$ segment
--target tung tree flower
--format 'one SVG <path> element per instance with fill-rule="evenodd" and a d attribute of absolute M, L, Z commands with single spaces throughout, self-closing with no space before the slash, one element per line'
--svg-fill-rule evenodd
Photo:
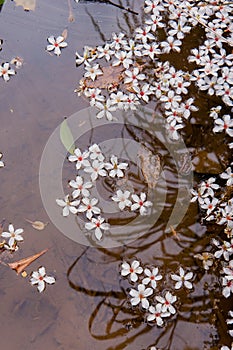
<path fill-rule="evenodd" d="M 148 309 L 149 307 L 149 301 L 146 299 L 153 293 L 153 289 L 151 288 L 146 288 L 144 284 L 139 284 L 138 286 L 138 290 L 132 289 L 131 289 L 129 293 L 131 297 L 132 297 L 130 301 L 133 306 L 137 305 L 141 303 L 141 304 L 144 309 Z"/>
<path fill-rule="evenodd" d="M 11 224 L 9 224 L 8 229 L 8 231 L 6 231 L 2 232 L 1 236 L 4 238 L 9 238 L 8 243 L 9 247 L 11 248 L 20 241 L 24 241 L 23 240 L 22 234 L 24 230 L 21 228 L 15 230 L 13 225 Z"/>
<path fill-rule="evenodd" d="M 46 48 L 47 51 L 53 51 L 54 49 L 54 54 L 58 56 L 61 54 L 61 48 L 63 48 L 67 47 L 67 43 L 64 41 L 64 37 L 63 36 L 59 36 L 56 38 L 53 36 L 51 36 L 47 38 L 47 39 L 49 43 Z"/>
<path fill-rule="evenodd" d="M 44 267 L 40 267 L 37 271 L 32 272 L 31 279 L 30 278 L 30 283 L 33 285 L 37 285 L 37 288 L 40 293 L 45 290 L 46 283 L 49 284 L 54 284 L 55 282 L 55 278 L 51 276 L 47 276 L 46 273 L 45 269 Z"/>
<path fill-rule="evenodd" d="M 140 266 L 140 262 L 138 260 L 134 260 L 131 265 L 125 261 L 122 263 L 121 268 L 121 275 L 124 276 L 130 275 L 130 279 L 132 282 L 136 282 L 138 279 L 138 274 L 140 274 L 143 272 L 143 268 Z"/>
<path fill-rule="evenodd" d="M 192 289 L 192 284 L 189 280 L 193 278 L 193 272 L 188 272 L 186 275 L 184 270 L 181 266 L 179 269 L 179 275 L 173 274 L 172 273 L 171 277 L 175 282 L 176 280 L 175 289 L 179 289 L 184 285 L 186 288 L 191 289 Z"/>

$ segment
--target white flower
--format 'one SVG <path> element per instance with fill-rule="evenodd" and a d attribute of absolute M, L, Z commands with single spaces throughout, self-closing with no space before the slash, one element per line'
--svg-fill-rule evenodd
<path fill-rule="evenodd" d="M 56 203 L 60 206 L 64 208 L 63 209 L 62 215 L 66 217 L 67 216 L 69 215 L 69 211 L 70 212 L 73 214 L 77 214 L 77 209 L 76 207 L 80 204 L 80 200 L 70 201 L 70 196 L 68 195 L 66 195 L 64 199 L 65 200 L 60 199 L 56 199 Z"/>
<path fill-rule="evenodd" d="M 68 44 L 64 41 L 64 37 L 63 36 L 59 36 L 56 38 L 53 36 L 51 36 L 47 38 L 49 44 L 46 49 L 47 51 L 51 51 L 54 50 L 55 55 L 59 56 L 61 53 L 61 48 L 65 48 L 67 45 Z"/>
<path fill-rule="evenodd" d="M 99 119 L 103 118 L 105 116 L 109 121 L 113 120 L 113 117 L 111 112 L 116 111 L 116 107 L 112 105 L 112 103 L 110 99 L 107 99 L 106 103 L 104 103 L 96 102 L 95 107 L 99 109 L 100 111 L 97 113 L 96 118 Z"/>
<path fill-rule="evenodd" d="M 4 162 L 0 160 L 0 168 L 5 166 Z M 0 159 L 1 159 L 3 155 L 0 151 Z"/>
<path fill-rule="evenodd" d="M 114 33 L 112 33 L 113 41 L 110 45 L 112 49 L 113 47 L 115 50 L 119 50 L 121 47 L 121 46 L 125 46 L 127 42 L 125 39 L 123 39 L 125 35 L 123 33 L 119 33 L 118 35 Z"/>
<path fill-rule="evenodd" d="M 110 170 L 109 175 L 109 176 L 113 178 L 115 177 L 119 178 L 124 176 L 124 174 L 123 170 L 125 170 L 128 166 L 128 164 L 126 163 L 118 163 L 118 158 L 116 156 L 112 155 L 110 161 L 110 163 L 105 163 L 105 168 L 108 170 Z"/>
<path fill-rule="evenodd" d="M 113 196 L 112 199 L 113 201 L 117 202 L 120 209 L 120 210 L 124 210 L 126 206 L 127 207 L 131 206 L 132 202 L 129 199 L 130 193 L 131 195 L 130 191 L 125 191 L 119 190 L 116 192 L 116 196 Z"/>
<path fill-rule="evenodd" d="M 153 61 L 155 60 L 155 56 L 161 53 L 160 49 L 158 48 L 158 44 L 154 43 L 150 44 L 150 45 L 145 43 L 144 46 L 145 50 L 143 50 L 143 56 L 149 56 Z"/>
<path fill-rule="evenodd" d="M 104 169 L 105 165 L 105 163 L 101 162 L 96 159 L 92 162 L 92 165 L 88 167 L 85 168 L 84 171 L 91 174 L 91 180 L 94 181 L 99 177 L 97 176 L 106 176 L 107 174 L 106 170 Z"/>
<path fill-rule="evenodd" d="M 162 95 L 160 99 L 160 101 L 165 102 L 164 108 L 165 107 L 166 109 L 170 109 L 171 107 L 176 108 L 178 108 L 179 104 L 179 103 L 181 100 L 181 96 L 177 95 L 174 94 L 176 93 L 172 90 L 169 90 L 167 94 L 168 95 Z"/>
<path fill-rule="evenodd" d="M 105 44 L 104 46 L 98 46 L 97 49 L 99 53 L 98 54 L 98 58 L 100 58 L 105 57 L 105 58 L 108 62 L 111 58 L 111 57 L 114 53 L 114 52 L 111 48 L 109 44 Z"/>
<path fill-rule="evenodd" d="M 223 120 L 220 118 L 214 120 L 215 124 L 215 127 L 213 129 L 214 132 L 220 132 L 224 130 L 229 136 L 233 137 L 233 129 L 230 128 L 233 128 L 233 121 L 230 116 L 231 115 L 224 115 L 223 118 Z"/>
<path fill-rule="evenodd" d="M 131 94 L 127 95 L 127 98 L 124 105 L 124 109 L 126 110 L 131 109 L 131 110 L 135 110 L 138 108 L 135 106 L 139 105 L 139 103 L 138 98 L 134 95 L 136 94 L 130 93 Z"/>
<path fill-rule="evenodd" d="M 94 233 L 97 240 L 101 240 L 101 239 L 103 235 L 102 230 L 105 231 L 110 229 L 110 225 L 109 224 L 104 222 L 106 220 L 100 216 L 97 217 L 99 218 L 91 218 L 91 222 L 89 222 L 85 224 L 85 228 L 88 230 L 93 230 L 94 228 L 95 232 Z"/>
<path fill-rule="evenodd" d="M 111 100 L 111 104 L 113 105 L 117 105 L 115 106 L 119 109 L 123 109 L 125 105 L 125 103 L 127 99 L 127 95 L 123 94 L 123 92 L 122 91 L 118 91 L 117 94 L 113 93 L 112 92 L 110 96 Z"/>
<path fill-rule="evenodd" d="M 93 215 L 94 214 L 100 214 L 101 211 L 100 208 L 99 208 L 95 206 L 98 202 L 98 199 L 94 198 L 90 199 L 87 197 L 86 197 L 82 199 L 82 203 L 85 205 L 80 205 L 78 209 L 78 212 L 86 212 L 86 216 L 90 221 Z"/>
<path fill-rule="evenodd" d="M 171 278 L 175 281 L 177 281 L 175 285 L 175 289 L 179 289 L 184 285 L 186 288 L 191 289 L 192 289 L 192 284 L 189 280 L 193 278 L 193 272 L 188 272 L 186 275 L 184 270 L 181 266 L 179 269 L 179 275 L 173 274 L 172 273 Z"/>
<path fill-rule="evenodd" d="M 228 346 L 222 346 L 220 350 L 233 350 L 233 342 L 230 349 Z"/>
<path fill-rule="evenodd" d="M 175 302 L 176 302 L 177 298 L 178 297 L 174 296 L 168 291 L 167 293 L 166 291 L 165 297 L 160 296 L 156 296 L 156 300 L 160 303 L 162 304 L 162 312 L 167 312 L 167 311 L 171 313 L 171 314 L 175 314 L 176 312 L 176 310 L 172 304 Z"/>
<path fill-rule="evenodd" d="M 212 199 L 211 197 L 211 201 L 209 198 L 204 198 L 204 202 L 200 204 L 201 208 L 207 210 L 207 216 L 215 209 L 217 204 L 218 204 L 219 200 L 217 198 L 213 197 Z"/>
<path fill-rule="evenodd" d="M 140 274 L 143 272 L 143 268 L 140 266 L 140 262 L 136 260 L 134 260 L 131 265 L 128 263 L 124 261 L 121 266 L 121 275 L 124 276 L 130 275 L 129 277 L 132 282 L 136 282 L 138 279 L 138 274 Z"/>
<path fill-rule="evenodd" d="M 214 191 L 212 190 L 217 190 L 219 187 L 219 185 L 214 183 L 216 179 L 213 177 L 212 177 L 207 180 L 208 181 L 203 181 L 200 185 L 200 191 L 201 195 L 207 195 L 213 197 L 214 197 Z"/>
<path fill-rule="evenodd" d="M 150 322 L 155 320 L 157 325 L 160 326 L 161 326 L 164 324 L 163 319 L 164 317 L 168 317 L 171 315 L 170 312 L 166 311 L 162 311 L 163 306 L 162 305 L 161 303 L 158 303 L 154 306 L 150 306 L 148 312 L 149 310 L 149 314 L 147 316 L 147 321 Z"/>
<path fill-rule="evenodd" d="M 77 175 L 76 180 L 71 180 L 69 183 L 70 186 L 76 189 L 72 192 L 72 196 L 74 199 L 80 196 L 81 193 L 84 197 L 86 197 L 90 196 L 90 192 L 88 190 L 94 185 L 90 182 L 88 182 L 84 183 L 84 181 L 82 177 Z"/>
<path fill-rule="evenodd" d="M 94 66 L 89 65 L 91 64 L 86 63 L 85 66 L 86 71 L 84 75 L 87 78 L 89 78 L 93 80 L 93 82 L 96 78 L 98 76 L 103 74 L 102 70 L 99 68 L 99 64 L 95 64 Z"/>
<path fill-rule="evenodd" d="M 84 46 L 83 55 L 84 56 L 79 55 L 78 51 L 77 53 L 76 51 L 76 65 L 78 66 L 85 62 L 89 63 L 89 62 L 93 61 L 96 57 L 96 52 L 94 48 L 88 46 Z"/>
<path fill-rule="evenodd" d="M 162 42 L 161 45 L 163 49 L 164 54 L 165 53 L 169 53 L 172 50 L 178 52 L 180 52 L 180 47 L 182 43 L 180 40 L 175 40 L 174 37 L 170 36 L 168 36 L 167 39 L 167 41 Z"/>
<path fill-rule="evenodd" d="M 102 95 L 101 94 L 101 90 L 97 88 L 88 88 L 90 89 L 86 89 L 84 93 L 86 97 L 90 98 L 90 106 L 94 106 L 96 103 L 96 101 L 102 101 L 102 103 L 105 99 L 106 98 Z"/>
<path fill-rule="evenodd" d="M 161 28 L 165 27 L 165 24 L 161 21 L 163 20 L 162 16 L 156 15 L 158 14 L 152 14 L 150 18 L 145 21 L 146 24 L 152 27 L 151 28 L 151 29 L 154 33 L 157 29 L 158 28 L 156 27 Z"/>
<path fill-rule="evenodd" d="M 30 283 L 33 285 L 37 285 L 37 288 L 40 293 L 45 289 L 46 283 L 49 284 L 54 284 L 55 282 L 55 278 L 51 276 L 47 276 L 46 273 L 45 268 L 43 267 L 41 267 L 37 270 L 39 271 L 33 271 L 31 276 Z"/>
<path fill-rule="evenodd" d="M 2 63 L 2 65 L 0 67 L 0 77 L 2 77 L 6 82 L 9 81 L 10 77 L 10 75 L 15 75 L 16 73 L 12 68 L 11 70 L 10 65 L 7 61 L 6 63 Z"/>
<path fill-rule="evenodd" d="M 176 119 L 174 119 L 170 122 L 167 122 L 166 125 L 166 129 L 168 136 L 171 140 L 175 140 L 173 141 L 179 140 L 180 136 L 178 132 L 178 130 L 183 128 L 183 124 L 178 124 L 176 123 Z"/>
<path fill-rule="evenodd" d="M 146 200 L 146 194 L 141 192 L 140 197 L 138 195 L 134 194 L 133 193 L 132 198 L 135 203 L 131 205 L 131 211 L 135 211 L 135 210 L 139 209 L 140 215 L 147 215 L 148 211 L 148 208 L 152 206 L 152 202 Z"/>
<path fill-rule="evenodd" d="M 94 160 L 95 159 L 99 160 L 101 162 L 103 161 L 105 157 L 104 156 L 101 151 L 99 146 L 96 144 L 94 144 L 89 147 L 90 157 L 90 159 Z"/>
<path fill-rule="evenodd" d="M 216 251 L 214 255 L 216 258 L 220 258 L 223 254 L 224 259 L 229 262 L 230 256 L 233 252 L 233 245 L 232 247 L 233 239 L 231 243 L 224 240 L 222 246 L 219 241 L 215 239 L 212 240 L 212 241 L 214 245 L 218 248 L 220 249 Z"/>
<path fill-rule="evenodd" d="M 136 34 L 135 39 L 138 40 L 142 40 L 142 43 L 145 44 L 146 44 L 148 40 L 155 40 L 155 38 L 153 34 L 151 33 L 150 32 L 151 27 L 149 26 L 144 27 L 146 28 L 136 28 L 135 32 Z"/>
<path fill-rule="evenodd" d="M 142 281 L 143 284 L 148 285 L 146 284 L 150 283 L 152 288 L 155 289 L 156 289 L 157 285 L 157 281 L 162 279 L 162 275 L 158 274 L 159 271 L 157 267 L 156 267 L 151 270 L 153 271 L 149 270 L 151 269 L 145 268 L 144 273 L 147 277 L 145 277 Z"/>
<path fill-rule="evenodd" d="M 126 84 L 130 83 L 134 84 L 138 84 L 138 80 L 145 80 L 146 76 L 143 74 L 139 74 L 139 68 L 135 67 L 137 68 L 135 68 L 131 71 L 132 70 L 126 70 L 124 73 L 126 76 L 124 80 L 125 85 Z"/>
<path fill-rule="evenodd" d="M 149 101 L 149 95 L 153 94 L 153 90 L 152 92 L 151 87 L 149 84 L 145 84 L 141 87 L 135 85 L 134 84 L 133 89 L 137 94 L 137 96 L 141 99 L 143 99 L 147 104 Z"/>
<path fill-rule="evenodd" d="M 223 285 L 222 293 L 225 298 L 228 298 L 231 294 L 232 292 L 233 294 L 233 280 L 229 280 L 225 277 L 223 277 L 222 280 L 222 287 Z"/>
<path fill-rule="evenodd" d="M 160 13 L 160 11 L 164 11 L 164 7 L 160 5 L 160 0 L 145 0 L 145 7 L 146 5 L 145 10 L 144 8 L 145 13 L 149 13 L 151 12 L 155 15 L 159 15 Z"/>
<path fill-rule="evenodd" d="M 69 161 L 72 162 L 76 162 L 76 169 L 78 170 L 84 167 L 90 166 L 90 164 L 88 160 L 87 159 L 89 155 L 89 153 L 88 151 L 84 151 L 83 154 L 79 148 L 76 148 L 74 152 L 74 155 L 70 155 L 68 158 Z"/>
<path fill-rule="evenodd" d="M 227 186 L 232 186 L 233 184 L 233 174 L 231 168 L 232 167 L 228 167 L 225 172 L 224 172 L 221 174 L 220 175 L 221 178 L 226 179 L 227 179 Z"/>
<path fill-rule="evenodd" d="M 130 301 L 133 306 L 138 305 L 140 302 L 144 309 L 148 309 L 149 307 L 149 302 L 146 298 L 153 294 L 153 289 L 151 288 L 145 288 L 145 285 L 143 284 L 139 284 L 138 286 L 138 290 L 132 289 L 131 289 L 129 293 L 132 298 Z"/>
<path fill-rule="evenodd" d="M 133 63 L 132 56 L 132 52 L 120 51 L 119 51 L 115 53 L 116 60 L 113 61 L 112 66 L 120 66 L 118 65 L 122 64 L 124 68 L 129 69 L 129 66 Z"/>
<path fill-rule="evenodd" d="M 13 225 L 11 224 L 9 224 L 8 229 L 8 231 L 6 231 L 2 232 L 1 236 L 4 238 L 9 238 L 8 242 L 9 248 L 11 248 L 15 245 L 17 245 L 17 242 L 22 241 L 23 241 L 23 238 L 21 234 L 22 234 L 24 230 L 21 228 L 15 230 Z"/>
<path fill-rule="evenodd" d="M 199 111 L 197 107 L 193 105 L 194 100 L 193 98 L 189 98 L 188 100 L 183 103 L 180 104 L 180 108 L 182 115 L 185 119 L 189 119 L 188 118 L 193 110 L 193 112 Z"/>

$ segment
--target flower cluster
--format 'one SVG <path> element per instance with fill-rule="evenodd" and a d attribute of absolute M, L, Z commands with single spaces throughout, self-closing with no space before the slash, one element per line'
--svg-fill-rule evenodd
<path fill-rule="evenodd" d="M 5 61 L 1 63 L 0 68 L 0 77 L 2 77 L 5 82 L 8 82 L 12 76 L 16 74 L 16 71 L 10 66 L 13 65 L 17 68 L 21 68 L 21 67 L 23 63 L 23 59 L 17 56 L 18 57 L 15 57 L 9 61 Z M 0 39 L 0 52 L 2 49 L 3 41 L 4 40 Z"/>
<path fill-rule="evenodd" d="M 73 190 L 71 194 L 67 194 L 64 199 L 56 199 L 56 203 L 63 208 L 62 211 L 62 216 L 67 217 L 70 213 L 79 215 L 80 213 L 84 213 L 88 221 L 84 224 L 87 231 L 94 231 L 94 235 L 98 242 L 103 238 L 103 232 L 110 230 L 110 225 L 102 215 L 102 210 L 99 206 L 99 199 L 92 197 L 91 190 L 96 185 L 96 181 L 100 178 L 120 179 L 123 178 L 128 167 L 128 163 L 124 162 L 119 162 L 118 157 L 113 154 L 108 161 L 107 161 L 98 144 L 93 144 L 86 150 L 82 152 L 79 148 L 75 149 L 73 154 L 69 155 L 68 159 L 70 162 L 75 163 L 75 167 L 78 172 L 75 179 L 69 181 L 69 185 Z M 121 211 L 122 210 L 129 206 L 131 211 L 139 212 L 140 215 L 148 215 L 148 208 L 152 206 L 152 203 L 146 199 L 146 194 L 144 193 L 137 194 L 126 191 L 119 190 L 118 189 L 115 195 L 110 198 L 117 203 Z M 132 201 L 129 199 L 130 194 Z"/>
<path fill-rule="evenodd" d="M 113 33 L 111 42 L 93 48 L 85 46 L 83 56 L 76 52 L 76 62 L 78 66 L 84 62 L 85 68 L 84 78 L 80 82 L 80 86 L 75 91 L 90 99 L 90 105 L 97 107 L 97 118 L 105 117 L 109 120 L 113 120 L 113 113 L 118 109 L 122 110 L 135 109 L 139 103 L 148 103 L 153 97 L 162 103 L 165 110 L 166 119 L 168 123 L 167 128 L 168 135 L 175 140 L 179 138 L 178 130 L 182 128 L 192 112 L 196 112 L 198 108 L 194 105 L 194 98 L 185 98 L 189 91 L 189 87 L 194 84 L 202 91 L 207 91 L 209 95 L 220 96 L 227 106 L 233 106 L 233 67 L 232 62 L 233 54 L 227 52 L 232 44 L 231 7 L 227 5 L 208 4 L 207 6 L 196 6 L 195 2 L 178 2 L 158 1 L 145 1 L 145 12 L 148 16 L 144 24 L 136 29 L 133 37 L 128 39 L 124 33 Z M 160 57 L 173 52 L 180 52 L 183 38 L 196 26 L 201 24 L 204 28 L 206 39 L 201 47 L 192 49 L 188 58 L 189 64 L 196 64 L 197 68 L 189 71 L 177 70 L 167 61 L 163 61 Z M 230 115 L 225 115 L 215 120 L 214 132 L 225 131 L 228 135 L 232 136 Z M 107 70 L 100 62 L 93 64 L 96 59 L 105 59 L 110 65 L 114 82 L 104 84 Z M 166 41 L 158 41 L 158 35 L 162 32 L 166 35 Z M 147 62 L 154 68 L 149 70 Z M 98 79 L 102 76 L 102 80 L 98 85 Z"/>
<path fill-rule="evenodd" d="M 174 305 L 177 301 L 177 296 L 173 294 L 170 290 L 164 290 L 161 293 L 161 289 L 158 284 L 165 277 L 160 274 L 158 267 L 147 267 L 143 268 L 138 260 L 134 260 L 131 264 L 125 261 L 121 264 L 121 276 L 126 277 L 128 276 L 130 282 L 136 284 L 135 287 L 130 289 L 129 294 L 130 302 L 132 306 L 139 306 L 141 311 L 146 314 L 145 315 L 146 322 L 150 324 L 155 324 L 160 327 L 163 326 L 166 318 L 174 316 L 177 312 L 177 311 Z M 177 274 L 172 273 L 170 276 L 171 280 L 175 281 L 174 289 L 177 290 L 183 288 L 190 291 L 193 287 L 191 280 L 193 279 L 193 272 L 187 272 L 180 266 Z"/>
<path fill-rule="evenodd" d="M 225 186 L 220 187 L 216 182 L 216 178 L 212 177 L 200 183 L 197 190 L 192 190 L 192 203 L 197 200 L 202 212 L 204 212 L 204 218 L 207 223 L 211 221 L 223 226 L 224 228 L 225 238 L 216 238 L 212 239 L 213 253 L 209 252 L 204 252 L 194 256 L 202 261 L 204 269 L 207 270 L 216 262 L 221 264 L 221 277 L 222 293 L 225 298 L 229 298 L 233 293 L 233 262 L 232 258 L 233 250 L 233 199 L 231 194 L 231 190 L 233 182 L 233 173 L 230 165 L 224 172 L 219 175 L 219 181 L 225 181 Z M 216 110 L 212 110 L 212 116 L 216 121 L 218 117 L 217 114 L 220 109 Z M 229 331 L 230 335 L 233 336 L 232 331 Z M 228 348 L 223 346 L 222 349 Z M 230 311 L 230 315 L 232 315 L 232 311 Z M 230 320 L 227 324 L 231 324 Z"/>
<path fill-rule="evenodd" d="M 1 242 L 1 248 L 8 250 L 12 253 L 18 250 L 19 248 L 18 243 L 23 241 L 24 239 L 22 235 L 25 231 L 21 228 L 15 229 L 13 225 L 14 224 L 9 224 L 8 229 L 8 231 L 3 231 L 0 236 L 9 241 L 5 242 Z M 38 271 L 32 271 L 30 281 L 31 285 L 37 285 L 37 288 L 40 293 L 45 290 L 46 283 L 49 284 L 54 284 L 55 282 L 55 278 L 51 276 L 47 276 L 45 269 L 43 266 L 38 269 Z"/>

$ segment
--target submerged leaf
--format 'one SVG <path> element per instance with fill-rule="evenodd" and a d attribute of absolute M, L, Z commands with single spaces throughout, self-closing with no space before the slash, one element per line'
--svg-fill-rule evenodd
<path fill-rule="evenodd" d="M 24 10 L 26 11 L 33 10 L 34 12 L 36 5 L 36 0 L 14 0 L 17 7 L 18 6 L 23 6 Z"/>
<path fill-rule="evenodd" d="M 147 182 L 148 186 L 151 190 L 155 188 L 159 178 L 161 171 L 161 160 L 159 155 L 158 154 L 154 154 L 148 149 L 142 145 L 141 144 L 139 151 L 138 150 L 138 155 L 140 163 L 141 170 L 146 182 Z"/>
<path fill-rule="evenodd" d="M 73 154 L 75 149 L 74 140 L 73 136 L 65 118 L 64 120 L 61 124 L 60 129 L 60 137 L 61 141 L 66 149 L 69 153 Z"/>
<path fill-rule="evenodd" d="M 49 223 L 44 223 L 40 221 L 33 221 L 26 219 L 25 220 L 30 223 L 31 223 L 32 227 L 36 229 L 37 230 L 43 230 L 48 224 Z"/>
<path fill-rule="evenodd" d="M 65 39 L 63 40 L 66 40 L 68 35 L 68 30 L 66 29 L 64 29 L 61 36 Z"/>
<path fill-rule="evenodd" d="M 16 271 L 17 273 L 18 274 L 24 271 L 26 267 L 30 265 L 31 263 L 42 255 L 46 253 L 49 250 L 47 249 L 46 249 L 34 255 L 20 260 L 12 263 L 8 263 L 8 266 L 12 269 Z"/>
<path fill-rule="evenodd" d="M 102 75 L 97 77 L 98 78 L 94 81 L 93 81 L 89 78 L 84 79 L 84 83 L 86 87 L 91 88 L 98 88 L 102 89 L 113 90 L 118 87 L 123 78 L 122 71 L 123 73 L 124 68 L 117 66 L 109 66 L 107 67 L 102 67 L 103 74 Z"/>

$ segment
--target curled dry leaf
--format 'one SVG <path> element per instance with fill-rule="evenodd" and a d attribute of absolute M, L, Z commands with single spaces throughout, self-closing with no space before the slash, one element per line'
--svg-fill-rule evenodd
<path fill-rule="evenodd" d="M 84 79 L 83 81 L 84 85 L 88 88 L 97 88 L 111 90 L 118 87 L 123 78 L 122 72 L 124 71 L 124 68 L 117 66 L 110 66 L 108 67 L 102 67 L 103 74 L 100 76 L 94 81 L 93 81 L 89 78 Z"/>
<path fill-rule="evenodd" d="M 159 155 L 158 154 L 154 154 L 147 148 L 142 145 L 141 145 L 138 151 L 138 156 L 142 173 L 150 189 L 154 189 L 155 188 L 159 178 L 161 171 L 161 159 Z"/>
<path fill-rule="evenodd" d="M 12 263 L 8 263 L 8 265 L 9 267 L 17 272 L 17 274 L 19 274 L 23 272 L 27 266 L 29 266 L 34 260 L 38 259 L 41 255 L 45 254 L 48 250 L 49 249 L 46 249 L 34 255 L 20 260 Z"/>
<path fill-rule="evenodd" d="M 44 223 L 40 221 L 33 221 L 26 219 L 25 220 L 30 223 L 31 223 L 32 227 L 37 230 L 43 230 L 48 224 L 49 223 Z"/>

